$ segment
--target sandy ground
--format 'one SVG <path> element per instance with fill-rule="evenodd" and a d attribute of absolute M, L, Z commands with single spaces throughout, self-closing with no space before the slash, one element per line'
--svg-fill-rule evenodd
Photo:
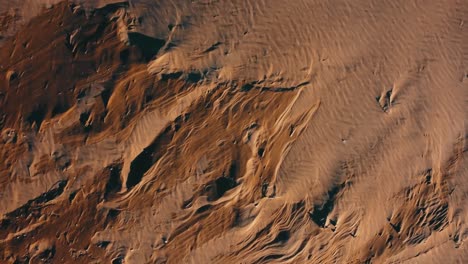
<path fill-rule="evenodd" d="M 281 0 L 105 1 L 0 1 L 0 263 L 422 263 L 468 263 L 468 164 L 467 160 L 468 6 L 464 1 Z"/>

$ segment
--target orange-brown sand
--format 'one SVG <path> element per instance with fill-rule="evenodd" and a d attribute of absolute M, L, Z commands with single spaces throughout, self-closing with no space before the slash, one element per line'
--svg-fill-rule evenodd
<path fill-rule="evenodd" d="M 174 0 L 92 1 L 0 0 L 0 263 L 442 263 L 468 263 L 468 177 L 467 144 L 468 96 L 468 6 L 465 1 L 288 0 Z"/>

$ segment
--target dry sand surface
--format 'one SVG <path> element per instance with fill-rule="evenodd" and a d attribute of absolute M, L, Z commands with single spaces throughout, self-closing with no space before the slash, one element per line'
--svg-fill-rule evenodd
<path fill-rule="evenodd" d="M 468 263 L 468 107 L 468 4 L 466 0 L 332 0 L 170 0 L 92 1 L 0 0 L 0 263 L 453 263 Z"/>

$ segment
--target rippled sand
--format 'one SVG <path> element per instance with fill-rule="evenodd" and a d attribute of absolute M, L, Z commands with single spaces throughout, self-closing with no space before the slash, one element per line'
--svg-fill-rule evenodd
<path fill-rule="evenodd" d="M 288 0 L 177 0 L 91 1 L 0 0 L 0 263 L 422 263 L 468 263 L 468 164 L 467 160 L 468 6 L 465 1 Z"/>

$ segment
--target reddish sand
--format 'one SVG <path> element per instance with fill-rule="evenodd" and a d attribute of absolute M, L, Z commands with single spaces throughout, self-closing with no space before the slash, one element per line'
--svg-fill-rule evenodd
<path fill-rule="evenodd" d="M 287 0 L 104 1 L 3 0 L 0 12 L 0 263 L 417 263 L 468 263 L 468 164 L 467 160 L 468 6 L 464 1 Z"/>

